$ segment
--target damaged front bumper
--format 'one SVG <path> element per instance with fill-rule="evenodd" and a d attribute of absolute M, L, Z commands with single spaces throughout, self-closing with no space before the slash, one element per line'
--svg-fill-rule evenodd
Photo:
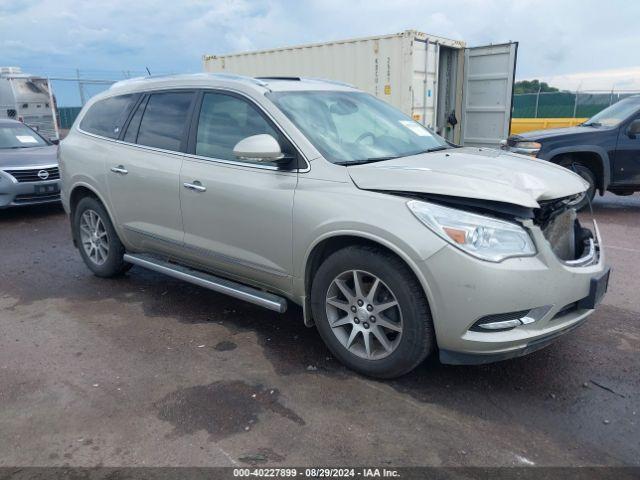
<path fill-rule="evenodd" d="M 530 232 L 538 251 L 537 256 L 508 259 L 497 264 L 476 259 L 448 246 L 424 262 L 423 272 L 431 288 L 432 313 L 442 363 L 467 364 L 486 363 L 524 355 L 543 347 L 582 323 L 601 300 L 607 288 L 609 275 L 601 245 L 600 233 L 595 222 L 591 234 L 584 237 L 584 247 L 574 253 L 580 258 L 560 259 L 542 230 L 530 219 L 522 223 Z M 516 319 L 504 329 L 499 322 Z M 482 324 L 491 326 L 482 329 Z"/>

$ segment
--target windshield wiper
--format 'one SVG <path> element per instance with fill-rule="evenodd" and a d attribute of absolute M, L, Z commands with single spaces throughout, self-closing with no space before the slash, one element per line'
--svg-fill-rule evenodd
<path fill-rule="evenodd" d="M 588 126 L 599 127 L 603 125 L 599 122 L 584 122 L 586 123 L 582 123 L 581 126 Z"/>
<path fill-rule="evenodd" d="M 351 161 L 335 162 L 336 164 L 341 165 L 345 165 L 350 166 L 355 165 L 359 165 L 395 159 L 403 157 L 406 157 L 439 151 L 452 148 L 448 146 L 439 146 L 435 147 L 421 151 L 404 155 L 395 156 L 377 157 Z"/>
<path fill-rule="evenodd" d="M 360 165 L 364 164 L 377 162 L 382 161 L 395 159 L 401 157 L 395 156 L 388 156 L 386 157 L 376 157 L 358 160 L 351 161 L 335 162 L 336 164 L 349 166 L 356 165 Z"/>
<path fill-rule="evenodd" d="M 439 147 L 434 147 L 423 151 L 418 153 L 419 154 L 425 153 L 429 153 L 444 150 L 450 148 L 452 148 L 448 146 L 437 146 Z"/>

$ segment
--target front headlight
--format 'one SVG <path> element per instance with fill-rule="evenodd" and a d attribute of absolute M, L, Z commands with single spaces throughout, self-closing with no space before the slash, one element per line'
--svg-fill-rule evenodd
<path fill-rule="evenodd" d="M 407 203 L 408 207 L 415 216 L 435 233 L 454 246 L 473 256 L 487 261 L 498 262 L 511 257 L 531 256 L 536 254 L 536 249 L 528 233 L 519 225 L 489 217 L 442 206 L 435 204 L 412 200 Z"/>
<path fill-rule="evenodd" d="M 523 141 L 521 142 L 516 142 L 514 148 L 516 153 L 536 156 L 539 151 L 542 145 L 537 142 Z"/>

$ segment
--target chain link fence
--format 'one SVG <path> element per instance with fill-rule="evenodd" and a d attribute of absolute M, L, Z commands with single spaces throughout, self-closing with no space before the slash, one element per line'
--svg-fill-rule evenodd
<path fill-rule="evenodd" d="M 615 91 L 581 91 L 543 92 L 523 94 L 515 94 L 513 101 L 513 118 L 588 118 L 620 100 L 629 96 L 640 94 L 640 91 Z"/>
<path fill-rule="evenodd" d="M 59 128 L 66 130 L 70 129 L 73 123 L 80 112 L 82 107 L 58 107 L 57 112 L 58 110 Z"/>
<path fill-rule="evenodd" d="M 107 89 L 117 81 L 138 76 L 147 75 L 147 72 L 118 71 L 95 70 L 97 71 L 75 69 L 59 76 L 48 76 L 56 101 L 59 124 L 60 130 L 68 130 L 74 122 L 82 107 L 90 98 Z"/>
<path fill-rule="evenodd" d="M 107 89 L 114 83 L 121 80 L 149 75 L 149 71 L 139 71 L 125 70 L 121 71 L 111 70 L 94 70 L 62 69 L 55 74 L 40 72 L 36 69 L 28 69 L 30 73 L 37 72 L 39 76 L 46 79 L 52 91 L 57 115 L 57 128 L 63 135 L 72 125 L 81 109 L 90 98 Z M 157 74 L 166 74 L 164 71 Z"/>

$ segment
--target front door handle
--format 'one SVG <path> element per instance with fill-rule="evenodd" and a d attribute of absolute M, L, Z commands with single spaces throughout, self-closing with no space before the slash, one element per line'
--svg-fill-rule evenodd
<path fill-rule="evenodd" d="M 128 174 L 128 170 L 122 165 L 118 165 L 117 167 L 113 167 L 110 169 L 112 172 L 124 175 Z"/>
<path fill-rule="evenodd" d="M 185 188 L 199 192 L 204 192 L 206 191 L 206 187 L 202 185 L 199 181 L 195 181 L 192 183 L 188 183 L 186 182 L 182 184 Z"/>

